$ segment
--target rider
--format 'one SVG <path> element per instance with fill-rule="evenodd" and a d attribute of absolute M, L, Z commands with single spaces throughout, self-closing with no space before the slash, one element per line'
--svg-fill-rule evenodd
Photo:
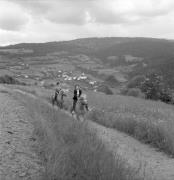
<path fill-rule="evenodd" d="M 82 91 L 79 86 L 80 85 L 75 85 L 74 91 L 73 102 L 72 112 L 74 112 L 76 109 L 76 105 L 79 97 L 81 97 Z"/>

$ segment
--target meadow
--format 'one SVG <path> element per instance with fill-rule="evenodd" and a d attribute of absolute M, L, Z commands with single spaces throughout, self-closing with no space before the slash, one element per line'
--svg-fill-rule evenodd
<path fill-rule="evenodd" d="M 174 156 L 174 139 L 173 141 L 174 133 L 174 107 L 170 105 L 165 104 L 161 102 L 157 102 L 153 101 L 140 99 L 132 97 L 116 95 L 107 96 L 100 93 L 88 93 L 89 104 L 94 108 L 90 113 L 88 118 L 93 121 L 110 128 L 116 129 L 130 135 L 144 143 L 149 144 L 154 147 L 163 152 L 171 156 Z"/>
<path fill-rule="evenodd" d="M 168 105 L 159 101 L 153 101 L 136 98 L 128 96 L 114 95 L 106 95 L 99 92 L 95 92 L 89 91 L 84 93 L 88 94 L 87 95 L 91 112 L 87 114 L 87 118 L 100 124 L 106 127 L 115 129 L 125 133 L 133 137 L 146 144 L 148 144 L 154 147 L 170 156 L 174 157 L 174 139 L 173 141 L 174 133 L 174 108 L 172 105 Z M 47 90 L 38 90 L 38 88 L 31 90 L 31 86 L 28 91 L 39 96 L 43 99 L 45 99 L 50 102 L 50 95 L 53 94 L 53 91 Z M 70 112 L 72 101 L 71 99 L 72 93 L 71 91 L 65 99 L 64 108 Z M 25 87 L 20 87 L 23 89 L 28 89 Z"/>
<path fill-rule="evenodd" d="M 138 176 L 136 171 L 128 166 L 125 160 L 124 160 L 118 155 L 114 155 L 106 149 L 106 146 L 99 140 L 94 132 L 89 130 L 86 123 L 81 123 L 71 118 L 70 116 L 59 110 L 54 108 L 41 98 L 41 94 L 43 95 L 45 93 L 41 93 L 40 98 L 34 98 L 20 94 L 20 100 L 23 104 L 28 110 L 29 115 L 33 121 L 35 128 L 34 135 L 38 140 L 39 143 L 36 149 L 38 154 L 42 157 L 44 164 L 46 168 L 44 176 L 44 180 L 67 180 L 71 179 L 80 180 L 107 180 L 105 179 L 114 180 L 141 180 Z M 35 90 L 31 90 L 31 94 L 37 94 Z"/>

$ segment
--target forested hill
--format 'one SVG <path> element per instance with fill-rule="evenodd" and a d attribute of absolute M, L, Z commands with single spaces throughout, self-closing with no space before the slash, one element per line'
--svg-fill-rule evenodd
<path fill-rule="evenodd" d="M 158 57 L 163 56 L 174 55 L 174 41 L 162 39 L 146 38 L 123 38 L 112 37 L 108 38 L 90 38 L 80 39 L 68 41 L 57 42 L 37 43 L 23 43 L 4 47 L 0 47 L 0 49 L 19 49 L 21 48 L 30 49 L 34 50 L 33 54 L 36 55 L 43 55 L 47 53 L 58 51 L 66 51 L 76 53 L 85 53 L 89 55 L 94 55 L 102 57 L 106 57 L 112 55 L 121 55 L 130 54 L 135 56 L 146 57 Z"/>

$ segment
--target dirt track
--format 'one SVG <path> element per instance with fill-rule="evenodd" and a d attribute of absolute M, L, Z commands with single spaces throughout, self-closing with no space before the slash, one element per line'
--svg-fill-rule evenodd
<path fill-rule="evenodd" d="M 8 93 L 5 92 L 4 88 L 0 85 L 0 103 L 1 101 L 0 108 L 0 180 L 21 180 L 19 179 L 26 180 L 36 180 L 40 179 L 42 174 L 44 171 L 41 160 L 39 158 L 34 149 L 37 143 L 36 139 L 33 136 L 33 132 L 34 128 L 31 122 L 31 118 L 29 117 L 25 108 L 16 100 Z"/>

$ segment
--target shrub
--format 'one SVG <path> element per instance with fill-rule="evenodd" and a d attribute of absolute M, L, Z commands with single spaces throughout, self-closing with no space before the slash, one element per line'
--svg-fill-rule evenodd
<path fill-rule="evenodd" d="M 165 88 L 166 89 L 162 89 L 160 93 L 160 97 L 159 97 L 161 101 L 166 102 L 164 103 L 169 103 L 173 104 L 173 97 L 172 93 L 169 89 Z"/>
<path fill-rule="evenodd" d="M 164 81 L 163 82 L 163 77 L 158 75 L 154 73 L 147 75 L 145 79 L 142 83 L 140 88 L 142 92 L 144 92 L 147 99 L 158 100 L 160 100 L 166 103 L 172 103 L 173 101 L 172 93 L 170 89 L 166 87 Z"/>
<path fill-rule="evenodd" d="M 131 88 L 130 90 L 129 88 L 126 94 L 126 95 L 135 97 L 144 98 L 145 98 L 145 94 L 142 93 L 140 89 L 136 88 Z"/>
<path fill-rule="evenodd" d="M 127 95 L 128 89 L 129 88 L 124 87 L 120 90 L 120 94 L 125 95 Z"/>
<path fill-rule="evenodd" d="M 115 76 L 111 75 L 110 75 L 105 79 L 105 83 L 111 86 L 115 86 L 118 85 L 119 82 L 116 80 Z"/>
<path fill-rule="evenodd" d="M 14 84 L 21 85 L 25 85 L 25 83 L 21 82 L 14 78 L 8 75 L 4 75 L 6 76 L 1 76 L 0 79 L 0 83 L 5 84 Z"/>
<path fill-rule="evenodd" d="M 142 92 L 144 92 L 146 96 L 147 99 L 157 100 L 160 99 L 160 94 L 161 90 L 164 86 L 162 80 L 163 82 L 162 77 L 163 76 L 160 76 L 154 73 L 150 74 L 148 74 L 145 79 L 143 83 L 141 84 L 141 88 Z"/>
<path fill-rule="evenodd" d="M 107 85 L 103 84 L 104 85 L 100 85 L 98 88 L 98 91 L 101 92 L 102 92 L 108 95 L 113 95 L 113 92 L 112 91 Z"/>

